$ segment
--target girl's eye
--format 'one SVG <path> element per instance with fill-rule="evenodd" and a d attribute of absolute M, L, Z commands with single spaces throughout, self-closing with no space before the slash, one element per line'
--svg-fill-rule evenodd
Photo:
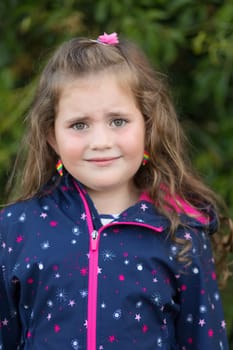
<path fill-rule="evenodd" d="M 121 118 L 116 118 L 118 119 L 114 119 L 111 123 L 111 126 L 119 127 L 124 126 L 127 122 L 126 120 Z"/>
<path fill-rule="evenodd" d="M 78 122 L 74 124 L 73 123 L 72 128 L 75 130 L 83 130 L 87 128 L 87 124 L 83 122 Z"/>

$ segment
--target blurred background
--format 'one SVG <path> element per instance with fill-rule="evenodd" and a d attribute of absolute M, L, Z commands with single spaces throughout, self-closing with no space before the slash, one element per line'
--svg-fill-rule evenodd
<path fill-rule="evenodd" d="M 229 207 L 229 215 L 233 217 L 233 60 L 233 0 L 220 1 L 186 0 L 123 0 L 119 1 L 107 0 L 39 0 L 1 0 L 0 5 L 0 194 L 0 203 L 4 205 L 6 198 L 4 188 L 10 175 L 22 135 L 25 129 L 24 120 L 31 102 L 40 71 L 49 53 L 61 42 L 75 36 L 86 36 L 94 39 L 105 31 L 109 33 L 117 31 L 120 36 L 128 38 L 139 44 L 150 58 L 153 65 L 168 76 L 174 99 L 180 118 L 191 142 L 190 152 L 193 162 L 207 183 L 223 197 Z M 233 350 L 233 284 L 231 280 L 222 293 L 230 343 Z"/>

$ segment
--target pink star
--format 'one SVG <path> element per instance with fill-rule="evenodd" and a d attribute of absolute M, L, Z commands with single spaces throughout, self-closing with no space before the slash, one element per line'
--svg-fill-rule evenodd
<path fill-rule="evenodd" d="M 81 219 L 84 220 L 86 219 L 86 214 L 84 212 L 81 216 Z"/>
<path fill-rule="evenodd" d="M 112 343 L 116 340 L 114 335 L 110 335 L 109 338 L 108 338 L 110 343 Z"/>
<path fill-rule="evenodd" d="M 17 236 L 16 241 L 18 243 L 20 243 L 23 239 L 24 238 L 20 235 L 21 236 Z"/>
<path fill-rule="evenodd" d="M 51 313 L 50 312 L 47 316 L 47 320 L 50 321 L 51 317 Z"/>
<path fill-rule="evenodd" d="M 216 273 L 214 272 L 212 272 L 211 276 L 213 280 L 216 280 Z"/>
<path fill-rule="evenodd" d="M 74 300 L 70 300 L 68 305 L 72 307 L 75 305 L 75 301 Z"/>
<path fill-rule="evenodd" d="M 40 217 L 42 217 L 44 219 L 48 216 L 47 213 L 41 213 Z"/>
<path fill-rule="evenodd" d="M 119 275 L 119 277 L 118 277 L 120 281 L 124 281 L 125 279 L 124 275 Z"/>
<path fill-rule="evenodd" d="M 186 291 L 187 290 L 187 286 L 186 285 L 182 285 L 181 288 L 182 291 Z"/>
<path fill-rule="evenodd" d="M 209 337 L 213 337 L 214 333 L 212 329 L 209 329 L 208 332 Z"/>
<path fill-rule="evenodd" d="M 84 268 L 80 269 L 80 272 L 82 276 L 86 276 L 88 272 L 88 269 L 86 267 L 82 267 Z"/>
<path fill-rule="evenodd" d="M 8 324 L 8 320 L 5 318 L 2 322 L 3 327 L 4 326 L 7 326 Z"/>
<path fill-rule="evenodd" d="M 184 237 L 185 237 L 186 240 L 191 240 L 191 236 L 190 233 L 185 233 Z"/>
<path fill-rule="evenodd" d="M 141 210 L 145 211 L 148 207 L 146 204 L 141 204 Z"/>
<path fill-rule="evenodd" d="M 143 333 L 146 333 L 148 330 L 148 326 L 147 325 L 143 325 L 142 330 Z"/>
<path fill-rule="evenodd" d="M 54 327 L 55 334 L 56 333 L 58 333 L 61 329 L 59 325 L 55 324 Z"/>
<path fill-rule="evenodd" d="M 55 221 L 51 221 L 50 224 L 51 227 L 55 227 L 59 224 Z"/>
<path fill-rule="evenodd" d="M 139 323 L 141 319 L 141 315 L 140 314 L 136 314 L 135 317 L 135 321 L 136 319 Z"/>
<path fill-rule="evenodd" d="M 199 322 L 199 324 L 202 328 L 204 326 L 206 322 L 205 321 L 204 319 L 200 319 Z"/>

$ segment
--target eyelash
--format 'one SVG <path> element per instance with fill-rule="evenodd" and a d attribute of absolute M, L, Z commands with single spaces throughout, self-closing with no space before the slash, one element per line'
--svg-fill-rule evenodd
<path fill-rule="evenodd" d="M 123 126 L 129 121 L 123 118 L 116 118 L 110 121 L 110 127 L 114 127 L 119 128 Z M 81 131 L 88 128 L 88 124 L 85 122 L 80 122 L 82 121 L 78 122 L 77 122 L 71 125 L 71 129 L 72 128 L 75 130 Z M 117 123 L 121 122 L 120 123 L 120 124 Z"/>
<path fill-rule="evenodd" d="M 71 124 L 71 128 L 75 129 L 73 130 L 77 130 L 80 131 L 78 130 L 83 130 L 87 128 L 88 127 L 87 123 L 83 122 L 77 122 L 78 123 L 74 123 L 72 126 Z M 81 128 L 77 126 L 79 126 L 82 125 L 82 127 Z"/>
<path fill-rule="evenodd" d="M 121 127 L 125 125 L 125 124 L 129 122 L 125 119 L 123 118 L 116 118 L 112 120 L 110 124 L 111 126 L 116 127 Z M 118 124 L 117 126 L 117 124 L 120 120 L 120 125 Z"/>

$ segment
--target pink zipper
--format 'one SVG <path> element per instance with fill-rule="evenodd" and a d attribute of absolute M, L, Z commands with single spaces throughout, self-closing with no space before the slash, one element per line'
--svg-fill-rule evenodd
<path fill-rule="evenodd" d="M 85 196 L 81 190 L 74 181 L 74 184 L 79 193 L 84 205 L 85 212 L 87 220 L 88 230 L 90 235 L 89 256 L 89 266 L 88 289 L 88 304 L 87 327 L 87 350 L 96 350 L 96 324 L 97 302 L 97 291 L 98 285 L 97 280 L 98 258 L 98 249 L 99 235 L 98 231 L 94 230 L 91 213 L 87 202 Z"/>
<path fill-rule="evenodd" d="M 163 227 L 156 227 L 146 224 L 138 222 L 116 222 L 110 223 L 101 227 L 98 231 L 94 230 L 91 213 L 88 204 L 84 195 L 75 182 L 74 184 L 80 195 L 84 205 L 87 221 L 88 228 L 90 235 L 89 258 L 89 267 L 88 290 L 88 309 L 87 332 L 87 350 L 96 350 L 96 328 L 97 306 L 97 301 L 98 279 L 98 260 L 100 233 L 108 227 L 111 227 L 117 225 L 131 225 L 145 227 L 153 230 L 157 232 L 162 232 Z"/>
<path fill-rule="evenodd" d="M 98 259 L 98 248 L 99 236 L 98 231 L 93 230 L 91 234 L 90 240 L 89 263 L 89 269 L 88 292 L 88 311 L 87 334 L 87 350 L 96 350 L 96 325 L 97 303 L 97 295 L 98 283 L 97 279 Z"/>

